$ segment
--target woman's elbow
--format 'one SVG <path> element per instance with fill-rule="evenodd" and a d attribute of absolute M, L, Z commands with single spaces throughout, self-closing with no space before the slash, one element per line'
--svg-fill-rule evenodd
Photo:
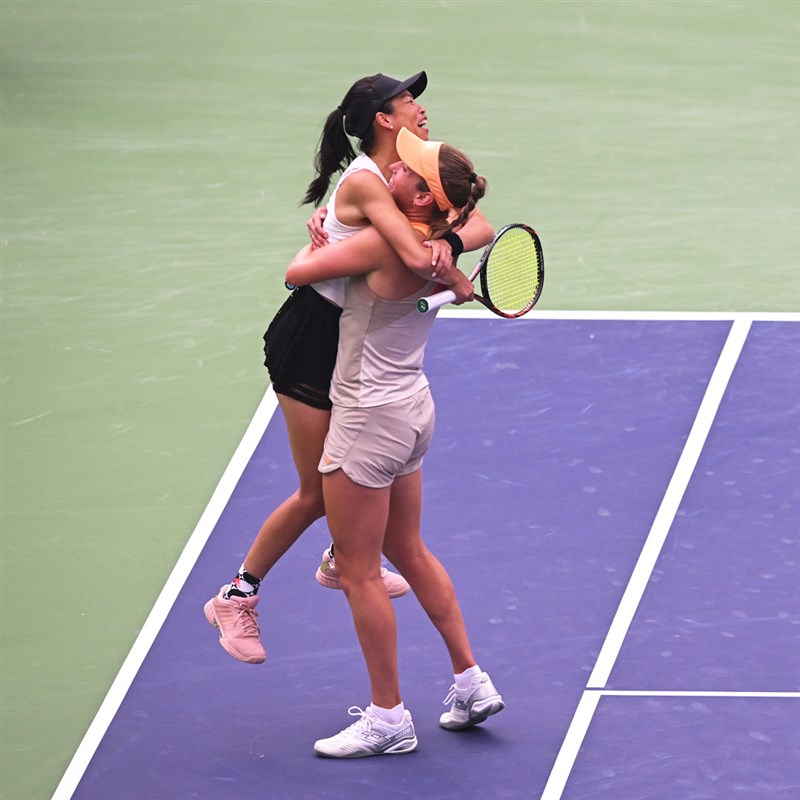
<path fill-rule="evenodd" d="M 293 286 L 302 286 L 309 283 L 308 276 L 304 274 L 302 269 L 293 265 L 290 265 L 286 272 L 285 279 L 286 283 Z"/>
<path fill-rule="evenodd" d="M 479 242 L 478 247 L 484 246 L 490 243 L 495 237 L 495 230 L 489 221 L 484 218 L 481 226 L 479 230 Z"/>
<path fill-rule="evenodd" d="M 406 267 L 415 272 L 422 273 L 430 273 L 431 267 L 431 251 L 423 248 L 407 255 L 403 260 Z"/>
<path fill-rule="evenodd" d="M 308 272 L 307 265 L 304 258 L 308 248 L 304 248 L 295 255 L 288 267 L 285 276 L 286 283 L 296 286 L 305 285 L 310 282 L 308 279 Z"/>

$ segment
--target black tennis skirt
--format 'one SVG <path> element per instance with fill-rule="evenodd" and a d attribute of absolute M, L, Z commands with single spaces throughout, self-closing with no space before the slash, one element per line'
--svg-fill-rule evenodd
<path fill-rule="evenodd" d="M 337 354 L 341 309 L 326 300 L 309 285 L 295 289 L 274 317 L 264 335 L 265 363 L 274 391 L 319 409 L 329 410 L 333 407 L 328 396 Z"/>

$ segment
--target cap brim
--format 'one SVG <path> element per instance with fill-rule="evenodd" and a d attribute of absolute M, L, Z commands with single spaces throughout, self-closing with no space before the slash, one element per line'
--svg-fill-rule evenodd
<path fill-rule="evenodd" d="M 408 90 L 414 99 L 423 93 L 427 85 L 427 76 L 425 71 L 422 71 L 401 82 L 394 90 L 390 96 L 383 99 L 387 100 L 400 94 Z"/>

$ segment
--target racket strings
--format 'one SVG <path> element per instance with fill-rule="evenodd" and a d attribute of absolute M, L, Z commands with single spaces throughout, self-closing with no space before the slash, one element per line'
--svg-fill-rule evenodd
<path fill-rule="evenodd" d="M 526 309 L 537 299 L 540 288 L 542 272 L 538 250 L 531 236 L 524 228 L 508 230 L 496 243 L 489 257 L 483 275 L 483 290 L 487 297 L 498 310 L 511 314 L 517 313 Z"/>

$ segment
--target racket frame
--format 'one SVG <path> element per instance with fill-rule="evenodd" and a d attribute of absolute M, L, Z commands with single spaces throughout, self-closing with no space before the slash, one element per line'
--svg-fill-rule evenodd
<path fill-rule="evenodd" d="M 495 314 L 505 318 L 517 318 L 529 312 L 538 301 L 542 290 L 544 279 L 544 263 L 542 247 L 537 232 L 530 226 L 523 223 L 511 223 L 506 225 L 498 231 L 492 241 L 485 248 L 478 262 L 469 275 L 469 279 L 474 282 L 475 278 L 480 275 L 480 285 L 483 295 L 475 294 L 474 298 Z M 498 308 L 492 303 L 488 289 L 488 283 L 484 269 L 494 248 L 503 235 L 514 228 L 521 228 L 529 234 L 534 244 L 536 252 L 536 268 L 538 272 L 538 281 L 535 295 L 524 308 L 512 313 L 506 312 Z M 452 290 L 445 290 L 417 300 L 417 308 L 422 314 L 453 301 L 456 296 Z"/>

